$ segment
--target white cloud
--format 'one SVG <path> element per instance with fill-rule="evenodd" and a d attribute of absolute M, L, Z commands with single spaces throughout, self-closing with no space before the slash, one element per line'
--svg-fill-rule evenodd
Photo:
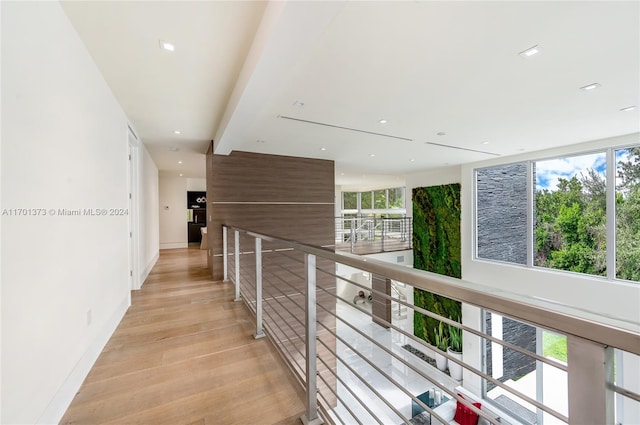
<path fill-rule="evenodd" d="M 569 179 L 580 173 L 586 174 L 587 169 L 594 169 L 598 171 L 601 176 L 605 177 L 606 153 L 594 153 L 596 154 L 583 155 L 536 162 L 536 190 L 548 189 L 553 191 L 557 189 L 557 185 L 560 178 Z"/>

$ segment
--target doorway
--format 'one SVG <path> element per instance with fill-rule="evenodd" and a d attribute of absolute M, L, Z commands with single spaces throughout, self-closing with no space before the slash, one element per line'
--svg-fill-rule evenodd
<path fill-rule="evenodd" d="M 140 286 L 138 235 L 138 209 L 139 187 L 139 160 L 138 155 L 139 141 L 136 135 L 133 131 L 128 125 L 128 207 L 129 253 L 129 285 L 131 290 L 139 290 Z"/>

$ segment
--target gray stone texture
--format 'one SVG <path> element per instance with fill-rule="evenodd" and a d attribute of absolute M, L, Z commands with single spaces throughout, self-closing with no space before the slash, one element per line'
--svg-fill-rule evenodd
<path fill-rule="evenodd" d="M 477 257 L 485 259 L 503 261 L 526 265 L 527 259 L 527 175 L 526 164 L 520 163 L 477 170 Z"/>
<path fill-rule="evenodd" d="M 533 353 L 536 353 L 536 327 L 526 324 L 504 317 L 503 320 L 503 341 L 508 342 Z M 504 382 L 510 379 L 517 379 L 530 372 L 534 371 L 536 366 L 535 359 L 526 355 L 504 347 L 503 354 L 503 376 L 495 378 L 501 382 Z M 487 373 L 492 376 L 492 357 L 491 342 L 487 340 L 486 344 L 487 362 Z M 487 333 L 491 334 L 491 315 L 487 313 L 486 324 Z M 495 387 L 495 385 L 491 383 L 487 383 L 487 391 Z"/>

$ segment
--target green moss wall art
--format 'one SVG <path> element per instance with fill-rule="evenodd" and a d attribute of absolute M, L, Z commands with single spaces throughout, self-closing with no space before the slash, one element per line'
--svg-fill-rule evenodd
<path fill-rule="evenodd" d="M 414 188 L 412 193 L 413 209 L 413 254 L 414 268 L 461 279 L 461 217 L 460 184 L 448 184 L 448 185 Z M 414 302 L 417 306 L 455 320 L 460 320 L 461 314 L 461 303 L 417 288 L 414 292 Z M 414 334 L 433 345 L 435 340 L 434 333 L 440 322 L 416 312 L 414 316 Z M 444 326 L 445 334 L 448 334 L 448 327 Z"/>

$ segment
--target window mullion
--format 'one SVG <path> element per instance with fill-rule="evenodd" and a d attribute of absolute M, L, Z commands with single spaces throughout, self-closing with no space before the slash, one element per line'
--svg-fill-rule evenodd
<path fill-rule="evenodd" d="M 528 160 L 526 169 L 527 175 L 527 236 L 527 267 L 534 267 L 534 257 L 535 253 L 534 251 L 535 237 L 534 239 L 535 231 L 534 227 L 535 225 L 534 215 L 535 211 L 534 202 L 535 201 L 534 194 L 535 187 L 534 186 L 534 163 Z"/>
<path fill-rule="evenodd" d="M 606 169 L 605 173 L 606 191 L 606 265 L 607 271 L 606 273 L 607 279 L 612 280 L 616 278 L 616 189 L 616 177 L 615 150 L 610 148 L 606 151 Z"/>

